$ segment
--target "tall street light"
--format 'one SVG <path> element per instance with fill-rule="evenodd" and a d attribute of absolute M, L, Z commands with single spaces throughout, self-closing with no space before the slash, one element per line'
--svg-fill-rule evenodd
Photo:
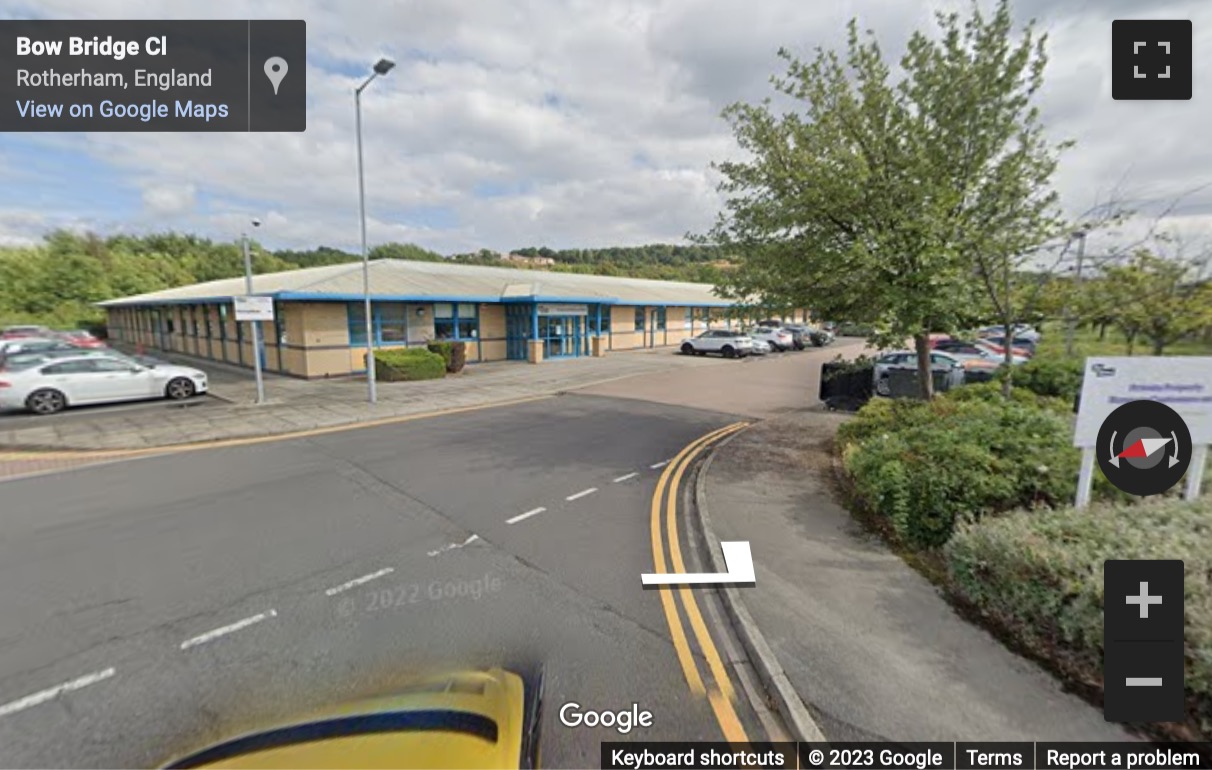
<path fill-rule="evenodd" d="M 383 57 L 374 65 L 372 74 L 355 89 L 355 101 L 359 197 L 365 325 L 365 330 L 367 349 L 367 361 L 368 401 L 372 404 L 377 402 L 375 368 L 373 356 L 374 348 L 374 337 L 369 274 L 364 176 L 361 121 L 361 93 L 376 77 L 387 74 L 394 66 L 394 62 Z"/>
<path fill-rule="evenodd" d="M 253 353 L 257 395 L 256 404 L 262 404 L 265 399 L 264 381 L 261 362 L 262 348 L 260 329 L 260 321 L 254 321 L 250 323 L 253 339 Z M 248 233 L 242 233 L 242 242 L 245 276 L 246 296 L 253 297 L 252 266 L 249 245 Z M 260 219 L 252 219 L 251 223 L 254 228 L 260 225 Z"/>

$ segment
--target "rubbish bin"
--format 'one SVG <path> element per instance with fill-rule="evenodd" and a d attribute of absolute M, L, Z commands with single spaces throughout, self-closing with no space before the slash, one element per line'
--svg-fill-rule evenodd
<path fill-rule="evenodd" d="M 820 377 L 819 398 L 830 410 L 856 411 L 873 397 L 873 388 L 874 364 L 858 366 L 850 362 L 833 361 L 822 363 Z"/>

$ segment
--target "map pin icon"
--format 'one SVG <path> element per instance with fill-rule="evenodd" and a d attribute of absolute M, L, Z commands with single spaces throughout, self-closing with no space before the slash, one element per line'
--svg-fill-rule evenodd
<path fill-rule="evenodd" d="M 266 60 L 264 67 L 264 71 L 274 87 L 275 96 L 278 94 L 279 86 L 287 73 L 288 69 L 288 64 L 283 58 L 274 56 Z"/>

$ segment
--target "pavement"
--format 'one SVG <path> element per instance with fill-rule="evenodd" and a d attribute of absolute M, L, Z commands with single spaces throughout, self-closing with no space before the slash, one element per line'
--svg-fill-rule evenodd
<path fill-rule="evenodd" d="M 1135 739 L 1118 726 L 1104 721 L 1101 711 L 1063 690 L 1057 680 L 1035 664 L 1011 652 L 987 632 L 961 618 L 929 582 L 858 525 L 837 499 L 833 485 L 832 437 L 838 425 L 850 416 L 801 407 L 742 431 L 715 449 L 701 484 L 715 540 L 749 540 L 756 568 L 755 585 L 729 591 L 756 625 L 772 657 L 754 664 L 785 676 L 829 740 L 922 741 L 1099 741 Z"/>

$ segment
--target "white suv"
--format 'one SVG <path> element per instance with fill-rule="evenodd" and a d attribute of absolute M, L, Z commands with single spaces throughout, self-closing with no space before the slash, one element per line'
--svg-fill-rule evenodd
<path fill-rule="evenodd" d="M 743 357 L 752 352 L 754 342 L 749 336 L 733 330 L 723 329 L 716 329 L 707 331 L 693 338 L 682 341 L 680 349 L 684 355 L 706 355 L 710 353 L 717 353 L 727 358 Z"/>

